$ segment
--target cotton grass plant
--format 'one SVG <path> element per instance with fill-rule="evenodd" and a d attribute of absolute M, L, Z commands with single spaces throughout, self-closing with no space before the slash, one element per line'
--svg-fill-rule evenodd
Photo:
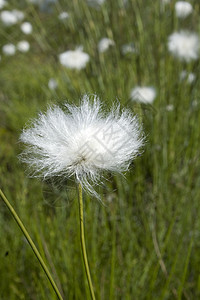
<path fill-rule="evenodd" d="M 112 99 L 118 98 L 122 108 L 128 106 L 133 113 L 140 109 L 140 114 L 145 131 L 148 135 L 148 143 L 143 156 L 134 162 L 134 169 L 123 176 L 103 172 L 99 183 L 103 182 L 103 186 L 92 186 L 106 205 L 101 205 L 89 192 L 84 192 L 84 209 L 87 251 L 96 298 L 102 300 L 113 299 L 117 300 L 126 299 L 199 299 L 199 246 L 200 210 L 199 201 L 200 165 L 199 161 L 200 137 L 199 125 L 200 113 L 199 98 L 200 92 L 199 69 L 199 59 L 189 60 L 181 59 L 167 50 L 168 37 L 171 33 L 184 31 L 198 34 L 200 26 L 199 9 L 199 0 L 189 1 L 193 7 L 193 11 L 186 19 L 178 19 L 175 10 L 175 1 L 154 1 L 116 0 L 106 1 L 101 5 L 88 5 L 88 1 L 69 1 L 61 0 L 48 5 L 51 11 L 46 12 L 39 4 L 28 1 L 8 1 L 2 10 L 12 11 L 16 9 L 24 11 L 25 19 L 7 27 L 1 20 L 1 31 L 0 40 L 2 46 L 11 43 L 16 46 L 19 41 L 26 40 L 30 43 L 30 51 L 22 54 L 17 49 L 14 56 L 6 56 L 1 49 L 0 74 L 0 175 L 1 187 L 28 229 L 31 236 L 54 278 L 61 294 L 70 300 L 79 299 L 90 299 L 87 279 L 81 266 L 81 252 L 79 235 L 78 202 L 73 178 L 59 180 L 59 187 L 52 184 L 53 179 L 44 180 L 41 184 L 39 179 L 27 179 L 21 163 L 16 159 L 23 146 L 18 141 L 23 126 L 41 111 L 45 114 L 47 104 L 52 101 L 67 113 L 67 108 L 60 106 L 65 99 L 79 107 L 79 96 L 87 92 L 96 93 L 105 99 L 105 106 L 112 107 Z M 1 250 L 0 271 L 1 275 L 0 288 L 0 299 L 33 299 L 38 300 L 55 299 L 55 295 L 37 260 L 32 257 L 32 251 L 11 219 L 6 207 L 0 202 L 0 222 Z M 59 61 L 59 54 L 69 50 L 74 50 L 79 45 L 83 45 L 84 52 L 89 55 L 90 59 L 86 66 L 80 70 L 63 67 Z M 132 87 L 153 86 L 158 94 L 151 105 L 137 103 L 129 98 Z M 103 36 L 114 40 L 116 44 L 103 54 L 98 53 L 98 42 Z M 28 36 L 20 30 L 22 22 L 31 22 L 33 30 Z M 50 78 L 54 78 L 59 84 L 55 90 L 49 90 L 48 83 Z M 134 45 L 135 50 L 123 55 L 122 46 L 128 44 Z M 63 10 L 69 12 L 69 18 L 61 21 L 58 17 Z M 196 80 L 188 85 L 189 73 L 196 75 Z M 187 76 L 181 79 L 181 71 L 187 71 Z"/>
<path fill-rule="evenodd" d="M 95 94 L 91 100 L 88 95 L 84 95 L 79 106 L 65 104 L 66 111 L 57 106 L 49 107 L 46 113 L 40 113 L 38 117 L 32 121 L 30 127 L 24 129 L 20 137 L 20 141 L 26 144 L 26 148 L 19 158 L 29 165 L 33 177 L 41 177 L 45 179 L 56 176 L 67 177 L 74 177 L 78 185 L 79 199 L 80 236 L 83 259 L 92 300 L 95 299 L 94 291 L 91 278 L 87 255 L 85 241 L 84 224 L 83 201 L 82 188 L 100 200 L 100 197 L 93 187 L 101 181 L 101 176 L 103 171 L 119 173 L 127 171 L 132 160 L 139 154 L 144 143 L 144 139 L 141 127 L 138 122 L 137 118 L 129 110 L 123 109 L 120 113 L 120 106 L 113 107 L 109 114 L 105 114 L 99 99 Z M 28 240 L 50 281 L 59 298 L 61 297 L 58 290 L 41 257 L 27 234 L 25 234 Z M 12 208 L 10 210 L 24 234 L 26 232 Z M 4 195 L 5 204 L 10 208 Z"/>

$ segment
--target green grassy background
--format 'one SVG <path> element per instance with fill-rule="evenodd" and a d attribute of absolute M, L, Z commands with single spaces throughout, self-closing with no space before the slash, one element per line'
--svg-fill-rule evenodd
<path fill-rule="evenodd" d="M 136 160 L 125 177 L 112 174 L 107 174 L 104 186 L 97 188 L 106 206 L 85 194 L 85 222 L 87 247 L 93 282 L 97 299 L 139 299 L 200 299 L 200 181 L 200 98 L 199 61 L 189 64 L 181 63 L 170 56 L 167 49 L 167 38 L 173 31 L 186 28 L 199 32 L 200 24 L 199 12 L 200 8 L 198 0 L 191 1 L 194 8 L 192 16 L 183 21 L 177 20 L 174 13 L 174 1 L 163 8 L 159 0 L 129 0 L 126 6 L 122 0 L 108 0 L 98 9 L 88 6 L 84 0 L 58 1 L 51 13 L 41 12 L 37 6 L 30 5 L 25 1 L 10 1 L 6 9 L 17 8 L 25 12 L 25 19 L 33 24 L 33 33 L 26 37 L 20 30 L 19 25 L 5 27 L 0 23 L 0 45 L 10 42 L 16 44 L 19 40 L 27 39 L 32 47 L 27 54 L 18 53 L 10 58 L 3 55 L 0 64 L 0 186 L 18 213 L 49 267 L 65 299 L 90 299 L 80 251 L 77 191 L 73 180 L 65 180 L 61 185 L 28 178 L 26 174 L 26 167 L 18 161 L 17 156 L 24 148 L 18 141 L 20 133 L 25 124 L 41 110 L 46 110 L 48 103 L 79 103 L 80 96 L 86 92 L 98 94 L 107 108 L 117 99 L 123 106 L 128 107 L 135 113 L 140 112 L 147 140 L 143 155 Z M 30 248 L 4 204 L 0 202 L 0 300 L 29 299 L 56 299 L 54 293 Z M 63 68 L 58 61 L 58 53 L 83 45 L 84 49 L 90 56 L 90 62 L 84 70 L 76 71 Z M 152 106 L 135 104 L 129 100 L 131 88 L 139 84 L 155 86 L 158 95 Z M 98 54 L 97 43 L 103 37 L 108 37 L 114 40 L 116 45 L 103 54 Z M 193 71 L 196 75 L 195 83 L 190 84 L 179 79 L 181 70 Z M 133 41 L 139 53 L 122 55 L 120 46 Z M 48 89 L 48 80 L 53 77 L 58 81 L 58 87 L 54 92 Z M 64 22 L 58 21 L 58 14 L 64 10 L 70 14 L 70 18 Z M 167 105 L 174 105 L 174 111 L 167 111 Z"/>

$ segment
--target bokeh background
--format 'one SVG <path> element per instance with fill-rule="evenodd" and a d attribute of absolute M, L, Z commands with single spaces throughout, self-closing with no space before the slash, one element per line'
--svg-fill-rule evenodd
<path fill-rule="evenodd" d="M 168 50 L 168 40 L 170 35 L 181 30 L 193 32 L 199 37 L 200 23 L 200 0 L 190 0 L 193 9 L 189 16 L 179 18 L 175 9 L 176 1 L 146 0 L 70 0 L 18 0 L 1 1 L 0 7 L 0 186 L 18 213 L 50 269 L 65 299 L 90 299 L 80 251 L 78 209 L 76 184 L 72 178 L 57 182 L 53 180 L 43 181 L 29 177 L 25 167 L 17 157 L 24 147 L 18 142 L 23 126 L 54 102 L 62 106 L 65 102 L 79 104 L 81 96 L 86 93 L 99 95 L 106 111 L 116 102 L 138 114 L 146 135 L 146 143 L 143 154 L 134 161 L 129 171 L 124 176 L 106 173 L 103 185 L 96 187 L 105 205 L 85 193 L 84 202 L 87 251 L 97 299 L 150 299 L 200 299 L 200 293 L 200 138 L 200 100 L 199 59 L 186 61 Z M 5 205 L 0 201 L 0 300 L 30 299 L 34 300 L 57 299 L 30 248 Z M 88 63 L 80 70 L 67 67 L 60 62 L 60 54 L 66 51 L 78 49 L 90 55 Z M 154 99 L 142 99 L 132 95 L 133 88 L 138 87 L 150 87 L 154 92 Z M 103 51 L 99 44 L 103 37 L 110 39 L 104 46 Z M 22 25 L 26 21 L 30 25 Z"/>

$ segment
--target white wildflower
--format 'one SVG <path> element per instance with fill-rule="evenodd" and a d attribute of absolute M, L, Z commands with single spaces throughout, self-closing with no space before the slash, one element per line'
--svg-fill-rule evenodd
<path fill-rule="evenodd" d="M 190 72 L 188 74 L 188 72 L 184 70 L 184 72 L 183 70 L 180 74 L 180 79 L 183 80 L 187 80 L 188 83 L 191 83 L 195 81 L 196 77 L 196 75 L 194 73 Z"/>
<path fill-rule="evenodd" d="M 124 44 L 121 49 L 122 49 L 122 53 L 125 55 L 129 53 L 135 53 L 136 51 L 135 47 L 133 43 L 128 43 L 130 44 Z"/>
<path fill-rule="evenodd" d="M 195 81 L 196 77 L 197 76 L 193 73 L 191 71 L 188 75 L 188 79 L 187 77 L 188 83 L 191 83 Z"/>
<path fill-rule="evenodd" d="M 0 18 L 3 24 L 7 26 L 13 25 L 17 23 L 18 22 L 17 18 L 15 14 L 13 14 L 13 12 L 5 10 L 0 13 Z"/>
<path fill-rule="evenodd" d="M 169 36 L 168 41 L 168 48 L 171 53 L 176 57 L 187 62 L 198 59 L 199 53 L 199 38 L 197 34 L 185 31 L 180 31 L 182 32 L 175 32 Z"/>
<path fill-rule="evenodd" d="M 59 60 L 62 65 L 68 68 L 73 69 L 81 70 L 81 69 L 85 68 L 87 63 L 89 62 L 90 58 L 88 54 L 82 51 L 82 47 L 80 47 L 75 50 L 69 50 L 59 55 Z"/>
<path fill-rule="evenodd" d="M 16 16 L 17 20 L 18 21 L 22 21 L 24 18 L 24 13 L 22 11 L 15 9 L 11 12 Z"/>
<path fill-rule="evenodd" d="M 121 172 L 127 170 L 133 158 L 137 156 L 143 143 L 143 138 L 137 118 L 129 111 L 125 109 L 120 113 L 119 107 L 113 109 L 107 116 L 103 112 L 98 97 L 94 96 L 93 104 L 90 103 L 89 96 L 85 95 L 82 99 L 80 107 L 73 105 L 65 104 L 67 111 L 64 111 L 57 106 L 48 109 L 47 113 L 40 113 L 38 118 L 33 120 L 32 127 L 24 130 L 19 139 L 28 146 L 21 156 L 21 160 L 29 164 L 35 171 L 34 176 L 41 176 L 45 178 L 52 176 L 74 176 L 84 187 L 97 196 L 97 195 L 90 183 L 96 184 L 100 178 L 101 171 L 108 171 Z"/>
<path fill-rule="evenodd" d="M 29 51 L 30 47 L 30 45 L 28 41 L 20 41 L 19 43 L 18 41 L 17 48 L 19 51 L 24 53 Z"/>
<path fill-rule="evenodd" d="M 69 13 L 68 13 L 65 11 L 64 11 L 60 13 L 58 17 L 60 20 L 65 20 L 69 18 Z"/>
<path fill-rule="evenodd" d="M 18 10 L 14 10 L 10 11 L 5 10 L 0 13 L 0 17 L 1 21 L 5 24 L 3 25 L 9 26 L 13 25 L 19 22 L 20 21 L 24 18 L 24 13 Z"/>
<path fill-rule="evenodd" d="M 4 0 L 0 0 L 0 9 L 2 9 L 6 4 L 7 6 L 7 2 Z"/>
<path fill-rule="evenodd" d="M 131 92 L 130 96 L 133 101 L 139 102 L 147 104 L 149 104 L 153 103 L 153 102 L 156 97 L 156 92 L 155 88 L 146 86 L 142 87 L 138 86 L 131 90 Z"/>
<path fill-rule="evenodd" d="M 54 78 L 50 78 L 48 84 L 48 86 L 50 90 L 54 90 L 58 87 L 58 83 L 57 82 Z"/>
<path fill-rule="evenodd" d="M 16 49 L 15 45 L 11 44 L 7 44 L 2 47 L 2 51 L 5 55 L 10 56 L 14 55 L 16 51 Z"/>
<path fill-rule="evenodd" d="M 185 18 L 191 14 L 193 10 L 193 9 L 192 5 L 188 2 L 184 1 L 179 1 L 175 3 L 175 8 L 176 16 L 179 18 Z"/>
<path fill-rule="evenodd" d="M 23 22 L 25 23 L 22 23 L 20 27 L 22 32 L 25 34 L 27 34 L 27 35 L 32 33 L 32 27 L 31 23 L 27 22 Z"/>
<path fill-rule="evenodd" d="M 103 38 L 99 41 L 98 46 L 98 50 L 101 54 L 102 53 L 108 50 L 110 46 L 116 45 L 114 44 L 116 43 L 112 40 L 108 38 Z"/>
<path fill-rule="evenodd" d="M 166 106 L 166 110 L 169 112 L 173 111 L 174 109 L 174 105 L 172 104 L 170 104 Z"/>

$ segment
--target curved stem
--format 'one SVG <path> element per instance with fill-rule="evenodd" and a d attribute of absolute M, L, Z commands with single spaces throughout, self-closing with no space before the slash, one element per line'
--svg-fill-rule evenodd
<path fill-rule="evenodd" d="M 92 283 L 89 266 L 87 256 L 85 241 L 84 226 L 83 209 L 83 202 L 82 191 L 82 187 L 80 183 L 79 184 L 79 208 L 80 226 L 80 232 L 81 246 L 84 263 L 87 277 L 88 282 L 91 295 L 92 300 L 95 300 L 95 296 Z"/>
<path fill-rule="evenodd" d="M 31 238 L 28 233 L 26 229 L 20 219 L 12 206 L 0 188 L 0 195 L 2 199 L 11 213 L 21 230 L 27 240 L 33 251 L 43 269 L 53 288 L 59 300 L 63 300 L 63 299 L 52 277 L 49 271 L 40 254 Z"/>

